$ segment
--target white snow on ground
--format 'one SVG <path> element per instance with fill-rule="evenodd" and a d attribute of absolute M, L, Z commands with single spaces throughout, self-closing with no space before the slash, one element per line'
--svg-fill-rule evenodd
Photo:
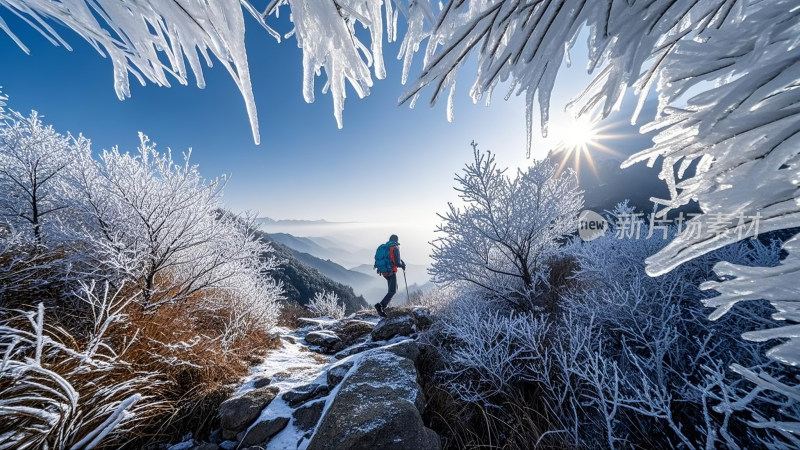
<path fill-rule="evenodd" d="M 299 442 L 308 431 L 302 431 L 295 427 L 292 415 L 296 408 L 291 407 L 281 398 L 285 392 L 307 384 L 327 384 L 326 374 L 329 369 L 352 360 L 357 366 L 360 359 L 366 352 L 359 353 L 340 360 L 310 351 L 304 338 L 309 332 L 333 327 L 338 321 L 324 317 L 309 319 L 303 318 L 302 322 L 310 325 L 294 331 L 279 326 L 273 330 L 281 336 L 282 348 L 272 351 L 263 363 L 253 368 L 251 373 L 237 391 L 237 395 L 253 389 L 254 381 L 261 378 L 268 377 L 272 380 L 269 385 L 277 387 L 281 390 L 276 397 L 262 412 L 254 424 L 279 417 L 290 417 L 289 425 L 268 441 L 267 450 L 305 449 L 310 441 L 305 439 L 298 447 Z M 322 397 L 326 402 L 322 415 L 324 415 L 342 384 L 341 382 L 326 397 Z M 361 321 L 377 323 L 379 318 L 360 318 Z M 398 342 L 408 338 L 397 337 L 385 344 Z"/>
<path fill-rule="evenodd" d="M 238 390 L 237 395 L 253 389 L 253 381 L 260 378 L 269 377 L 272 381 L 269 385 L 279 387 L 282 392 L 297 386 L 308 383 L 315 378 L 319 373 L 330 361 L 330 357 L 309 351 L 302 338 L 310 331 L 307 327 L 295 331 L 291 331 L 285 328 L 279 328 L 275 329 L 281 337 L 282 348 L 272 351 L 263 363 L 251 369 L 251 375 L 246 378 L 245 382 Z M 283 337 L 292 338 L 296 343 L 292 343 Z"/>
<path fill-rule="evenodd" d="M 281 336 L 283 347 L 271 352 L 265 361 L 252 369 L 252 373 L 238 390 L 238 394 L 253 389 L 253 381 L 260 378 L 268 377 L 272 380 L 270 386 L 278 387 L 280 391 L 276 398 L 264 409 L 259 417 L 253 424 L 280 417 L 287 417 L 291 420 L 287 427 L 270 440 L 268 449 L 294 449 L 304 432 L 294 427 L 292 415 L 294 410 L 281 398 L 284 393 L 294 388 L 314 382 L 325 383 L 326 373 L 327 368 L 330 364 L 330 357 L 309 351 L 302 338 L 315 327 L 311 326 L 294 331 L 281 327 L 273 329 Z M 283 337 L 292 338 L 296 343 L 292 343 Z"/>
<path fill-rule="evenodd" d="M 319 317 L 315 318 L 299 318 L 300 322 L 311 325 L 318 325 L 322 330 L 328 329 L 332 327 L 341 322 L 341 320 L 334 319 L 329 317 Z"/>

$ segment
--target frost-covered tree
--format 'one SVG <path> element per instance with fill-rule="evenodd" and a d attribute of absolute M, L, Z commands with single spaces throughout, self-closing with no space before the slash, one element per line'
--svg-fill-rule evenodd
<path fill-rule="evenodd" d="M 71 163 L 85 148 L 69 136 L 64 136 L 56 132 L 52 126 L 44 124 L 36 112 L 26 117 L 13 111 L 10 117 L 0 125 L 0 216 L 8 225 L 29 236 L 38 244 L 42 243 L 45 225 L 56 221 L 50 220 L 69 205 L 66 181 Z"/>
<path fill-rule="evenodd" d="M 35 114 L 26 118 L 12 111 L 0 126 L 0 375 L 0 448 L 89 448 L 128 445 L 156 421 L 161 427 L 172 413 L 198 400 L 196 393 L 213 390 L 217 383 L 232 381 L 247 371 L 254 347 L 264 343 L 277 318 L 283 287 L 269 276 L 277 263 L 269 247 L 254 236 L 253 222 L 221 209 L 222 179 L 205 180 L 187 156 L 177 163 L 168 152 L 163 154 L 142 134 L 140 151 L 132 156 L 113 149 L 93 159 L 88 139 L 58 135 Z M 40 304 L 38 312 L 27 312 L 32 302 Z M 184 379 L 194 380 L 187 388 Z"/>
<path fill-rule="evenodd" d="M 99 163 L 90 158 L 83 159 L 74 181 L 80 202 L 79 210 L 84 218 L 84 224 L 75 239 L 85 241 L 84 248 L 89 248 L 88 269 L 92 274 L 104 273 L 108 277 L 126 280 L 137 286 L 141 294 L 140 301 L 144 307 L 149 308 L 180 300 L 202 290 L 227 286 L 228 281 L 253 264 L 258 264 L 259 255 L 267 250 L 249 234 L 248 227 L 237 218 L 221 212 L 221 191 L 224 179 L 205 180 L 190 162 L 188 153 L 181 164 L 174 161 L 170 151 L 159 153 L 147 137 L 140 134 L 141 143 L 136 154 L 123 153 L 116 148 L 102 152 Z"/>
<path fill-rule="evenodd" d="M 482 288 L 523 308 L 530 308 L 534 292 L 545 271 L 545 259 L 561 238 L 577 230 L 577 215 L 583 204 L 576 177 L 573 171 L 557 172 L 556 165 L 547 161 L 535 162 L 526 170 L 519 170 L 514 177 L 507 175 L 505 169 L 498 169 L 492 152 L 482 153 L 473 141 L 474 161 L 466 165 L 462 175 L 456 175 L 457 187 L 463 206 L 449 205 L 449 210 L 440 216 L 443 222 L 435 230 L 443 235 L 432 242 L 433 248 L 431 273 L 435 282 L 451 282 L 466 281 Z"/>

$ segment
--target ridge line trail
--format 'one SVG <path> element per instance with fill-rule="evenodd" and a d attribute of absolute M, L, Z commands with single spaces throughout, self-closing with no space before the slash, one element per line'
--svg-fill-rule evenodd
<path fill-rule="evenodd" d="M 297 407 L 290 407 L 282 397 L 287 391 L 309 384 L 327 384 L 326 376 L 329 368 L 351 358 L 347 357 L 338 360 L 332 355 L 326 355 L 313 351 L 304 339 L 309 332 L 329 329 L 334 325 L 349 319 L 337 320 L 323 318 L 304 319 L 305 324 L 294 330 L 283 327 L 275 327 L 273 331 L 279 335 L 282 346 L 269 352 L 263 362 L 253 367 L 250 373 L 232 395 L 239 395 L 254 388 L 254 382 L 265 377 L 270 379 L 269 386 L 279 387 L 280 392 L 262 411 L 260 415 L 251 426 L 263 421 L 284 417 L 290 418 L 290 422 L 285 428 L 270 439 L 266 448 L 269 450 L 276 449 L 296 448 L 299 442 L 307 432 L 294 426 L 293 414 Z M 350 318 L 377 323 L 377 318 Z M 303 444 L 308 445 L 307 439 Z"/>

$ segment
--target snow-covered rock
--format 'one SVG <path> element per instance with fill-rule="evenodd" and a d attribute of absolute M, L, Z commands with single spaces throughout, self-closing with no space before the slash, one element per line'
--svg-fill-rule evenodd
<path fill-rule="evenodd" d="M 396 311 L 396 317 L 381 320 L 348 318 L 335 323 L 328 320 L 309 319 L 304 327 L 281 335 L 285 345 L 270 354 L 241 385 L 236 396 L 224 404 L 229 406 L 255 395 L 263 383 L 280 392 L 243 425 L 239 424 L 238 434 L 232 434 L 232 429 L 223 428 L 224 437 L 235 441 L 236 447 L 242 449 L 252 446 L 274 450 L 293 448 L 372 448 L 412 448 L 416 449 L 439 448 L 438 435 L 424 427 L 421 416 L 424 401 L 414 364 L 420 353 L 418 344 L 407 336 L 416 332 L 417 320 L 411 311 Z M 308 349 L 330 353 L 332 348 L 343 349 L 332 358 L 323 358 Z M 249 410 L 250 406 L 245 403 L 242 407 Z"/>
<path fill-rule="evenodd" d="M 376 351 L 384 351 L 389 352 L 401 357 L 410 359 L 415 362 L 421 353 L 418 345 L 414 339 L 406 339 L 405 340 L 383 347 Z"/>
<path fill-rule="evenodd" d="M 348 373 L 335 393 L 335 398 L 329 400 L 319 424 L 308 445 L 308 450 L 331 449 L 411 449 L 420 450 L 441 448 L 438 435 L 424 426 L 421 415 L 424 405 L 424 397 L 417 381 L 417 372 L 411 360 L 382 349 L 376 349 L 358 356 L 355 365 Z"/>
<path fill-rule="evenodd" d="M 327 353 L 334 352 L 344 349 L 344 345 L 339 337 L 335 333 L 325 330 L 320 331 L 312 331 L 306 335 L 305 339 L 308 344 L 318 347 Z"/>
<path fill-rule="evenodd" d="M 398 335 L 404 336 L 408 336 L 415 332 L 414 321 L 410 316 L 402 315 L 402 316 L 387 318 L 381 321 L 376 325 L 371 334 L 373 341 L 379 341 L 388 340 Z"/>
<path fill-rule="evenodd" d="M 244 447 L 263 444 L 267 442 L 270 438 L 282 430 L 289 422 L 289 417 L 279 417 L 273 419 L 262 421 L 257 423 L 247 430 L 240 441 L 239 447 Z"/>
<path fill-rule="evenodd" d="M 349 356 L 379 347 L 379 344 L 372 342 L 366 342 L 364 343 L 347 348 L 335 354 L 334 358 L 341 360 Z"/>
<path fill-rule="evenodd" d="M 280 389 L 270 386 L 250 390 L 239 396 L 231 398 L 221 404 L 219 414 L 221 423 L 223 439 L 234 439 L 236 435 L 250 425 L 259 415 L 264 407 L 266 407 L 277 395 Z"/>
<path fill-rule="evenodd" d="M 354 363 L 353 361 L 347 361 L 332 367 L 328 370 L 326 375 L 326 379 L 328 386 L 332 389 L 339 384 L 349 371 L 353 367 Z"/>
<path fill-rule="evenodd" d="M 327 395 L 329 392 L 329 388 L 327 385 L 319 384 L 308 384 L 291 390 L 283 394 L 282 398 L 289 406 L 294 407 L 310 400 L 318 398 Z"/>
<path fill-rule="evenodd" d="M 329 330 L 336 327 L 341 326 L 341 321 L 327 317 L 320 317 L 318 318 L 298 318 L 298 322 L 304 327 L 309 327 L 313 330 Z"/>
<path fill-rule="evenodd" d="M 300 430 L 307 431 L 312 429 L 317 423 L 323 411 L 325 404 L 325 400 L 319 400 L 296 409 L 293 415 L 294 420 L 293 425 Z"/>
<path fill-rule="evenodd" d="M 351 345 L 363 337 L 369 334 L 375 328 L 375 323 L 361 320 L 350 320 L 344 323 L 339 334 L 346 345 Z"/>

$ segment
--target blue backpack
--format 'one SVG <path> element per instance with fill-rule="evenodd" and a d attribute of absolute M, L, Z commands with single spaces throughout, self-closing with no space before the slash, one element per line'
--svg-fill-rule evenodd
<path fill-rule="evenodd" d="M 392 242 L 388 242 L 380 245 L 377 249 L 375 255 L 375 260 L 374 267 L 379 274 L 387 273 L 388 272 L 392 272 L 392 263 L 390 257 L 390 253 L 392 246 L 397 245 Z"/>

